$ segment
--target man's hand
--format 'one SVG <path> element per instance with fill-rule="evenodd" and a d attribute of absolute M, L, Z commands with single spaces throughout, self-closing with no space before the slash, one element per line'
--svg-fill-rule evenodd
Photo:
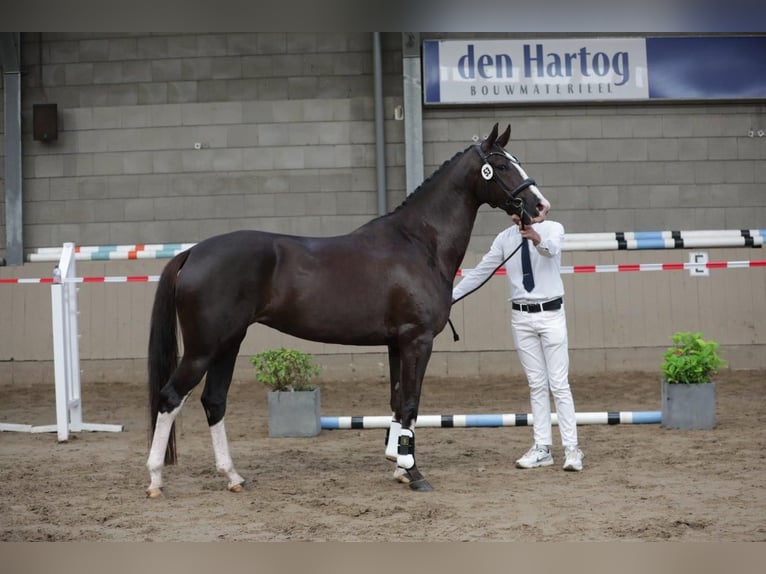
<path fill-rule="evenodd" d="M 523 238 L 532 240 L 533 244 L 536 246 L 540 243 L 541 239 L 540 235 L 537 233 L 531 225 L 528 225 L 523 228 L 520 228 L 520 234 Z"/>
<path fill-rule="evenodd" d="M 520 234 L 523 238 L 532 240 L 533 244 L 536 246 L 541 242 L 541 238 L 531 225 L 544 220 L 549 209 L 546 206 L 539 216 L 532 219 L 532 224 L 524 226 L 521 226 L 521 220 L 519 216 L 514 214 L 510 216 L 512 220 L 520 229 Z"/>

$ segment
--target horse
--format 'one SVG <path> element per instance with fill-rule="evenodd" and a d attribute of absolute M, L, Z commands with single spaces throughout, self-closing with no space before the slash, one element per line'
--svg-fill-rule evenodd
<path fill-rule="evenodd" d="M 433 489 L 416 465 L 414 435 L 423 380 L 435 338 L 448 323 L 454 279 L 466 251 L 478 210 L 483 203 L 519 216 L 526 222 L 550 205 L 516 158 L 504 149 L 510 137 L 510 124 L 499 137 L 497 123 L 487 138 L 454 155 L 428 178 L 393 211 L 373 219 L 347 235 L 328 237 L 304 237 L 249 230 L 240 230 L 208 238 L 170 259 L 160 276 L 152 309 L 148 349 L 148 375 L 150 418 L 149 485 L 145 493 L 152 499 L 163 495 L 162 469 L 177 460 L 174 421 L 194 387 L 206 376 L 201 400 L 210 430 L 217 470 L 228 477 L 228 490 L 238 493 L 249 486 L 235 469 L 229 451 L 224 421 L 228 392 L 240 346 L 250 324 L 259 323 L 299 338 L 324 343 L 387 347 L 392 418 L 387 434 L 385 457 L 397 462 L 393 478 L 419 492 Z M 183 350 L 178 362 L 177 326 L 181 331 Z"/>

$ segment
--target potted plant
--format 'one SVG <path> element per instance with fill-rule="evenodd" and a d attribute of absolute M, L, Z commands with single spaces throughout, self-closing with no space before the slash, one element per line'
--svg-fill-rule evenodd
<path fill-rule="evenodd" d="M 320 389 L 311 385 L 311 380 L 320 373 L 319 367 L 315 364 L 310 356 L 297 350 L 282 348 L 267 350 L 252 356 L 251 361 L 255 368 L 257 380 L 271 389 L 267 394 L 269 414 L 269 437 L 298 437 L 317 436 L 321 430 Z"/>
<path fill-rule="evenodd" d="M 665 351 L 664 360 L 661 366 L 663 375 L 661 395 L 662 405 L 662 427 L 670 429 L 709 429 L 715 427 L 716 386 L 712 379 L 718 369 L 726 364 L 718 355 L 718 343 L 711 340 L 707 341 L 702 338 L 702 333 L 676 332 L 672 338 L 674 345 Z"/>

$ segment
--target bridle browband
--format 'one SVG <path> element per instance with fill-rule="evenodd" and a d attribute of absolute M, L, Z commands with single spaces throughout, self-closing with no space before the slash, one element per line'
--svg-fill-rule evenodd
<path fill-rule="evenodd" d="M 480 169 L 482 177 L 487 184 L 491 181 L 495 182 L 502 190 L 506 196 L 505 201 L 499 204 L 488 203 L 491 207 L 495 208 L 499 207 L 507 212 L 512 209 L 521 218 L 523 223 L 528 223 L 529 217 L 524 208 L 524 201 L 517 196 L 523 191 L 536 183 L 534 179 L 528 177 L 521 182 L 515 189 L 511 190 L 500 179 L 496 177 L 494 170 L 487 160 L 494 155 L 500 156 L 507 160 L 514 161 L 503 153 L 493 151 L 488 154 L 484 154 L 479 143 L 473 146 L 483 163 Z"/>

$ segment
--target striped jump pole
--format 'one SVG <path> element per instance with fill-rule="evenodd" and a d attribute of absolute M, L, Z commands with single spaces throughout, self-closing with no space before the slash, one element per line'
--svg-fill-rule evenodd
<path fill-rule="evenodd" d="M 646 263 L 624 264 L 581 265 L 569 266 L 561 266 L 560 274 L 607 273 L 617 273 L 651 271 L 668 271 L 708 269 L 737 269 L 766 267 L 766 260 L 741 260 L 739 261 L 721 261 L 701 263 L 692 262 L 678 263 Z M 458 269 L 457 276 L 462 276 L 471 270 L 470 268 Z M 495 275 L 506 275 L 505 267 L 495 271 Z"/>
<path fill-rule="evenodd" d="M 417 418 L 417 428 L 490 428 L 520 426 L 530 426 L 533 422 L 533 414 L 463 414 L 461 415 L 422 415 Z M 604 424 L 608 425 L 627 424 L 661 424 L 661 411 L 604 411 L 602 412 L 576 412 L 576 425 L 591 425 Z M 388 429 L 392 420 L 390 416 L 328 416 L 320 418 L 321 428 L 328 430 L 355 429 Z M 558 425 L 558 416 L 552 412 L 551 417 L 553 425 Z"/>
<path fill-rule="evenodd" d="M 562 247 L 564 251 L 638 250 L 679 249 L 725 247 L 759 247 L 763 245 L 766 238 L 766 230 L 760 229 L 745 229 L 737 230 L 724 230 L 655 231 L 619 232 L 573 233 L 565 235 Z"/>
<path fill-rule="evenodd" d="M 196 243 L 169 243 L 165 244 L 137 244 L 90 246 L 76 246 L 74 256 L 76 260 L 100 261 L 125 260 L 169 259 L 181 252 L 192 247 Z M 57 261 L 61 255 L 62 249 L 58 247 L 39 248 L 27 255 L 27 262 Z"/>
<path fill-rule="evenodd" d="M 766 239 L 766 229 L 726 229 L 718 230 L 623 231 L 582 233 L 565 233 L 562 249 L 566 251 L 590 251 L 703 248 L 726 247 L 761 247 Z M 75 246 L 75 259 L 97 261 L 146 259 L 162 259 L 171 258 L 182 251 L 192 247 L 195 243 L 183 243 L 106 245 L 94 246 Z M 61 255 L 61 247 L 36 248 L 25 257 L 28 262 L 57 261 Z"/>
<path fill-rule="evenodd" d="M 651 271 L 669 271 L 707 269 L 735 269 L 762 268 L 766 267 L 766 260 L 742 260 L 738 261 L 720 261 L 701 263 L 692 262 L 678 263 L 646 263 L 561 266 L 561 274 L 611 273 Z M 155 282 L 159 281 L 159 275 L 121 275 L 119 276 L 98 276 L 64 277 L 59 279 L 51 277 L 21 278 L 0 278 L 0 285 L 75 283 L 83 284 Z M 458 270 L 456 275 L 461 276 L 471 270 L 467 268 Z M 494 275 L 506 275 L 505 269 L 501 268 Z"/>

